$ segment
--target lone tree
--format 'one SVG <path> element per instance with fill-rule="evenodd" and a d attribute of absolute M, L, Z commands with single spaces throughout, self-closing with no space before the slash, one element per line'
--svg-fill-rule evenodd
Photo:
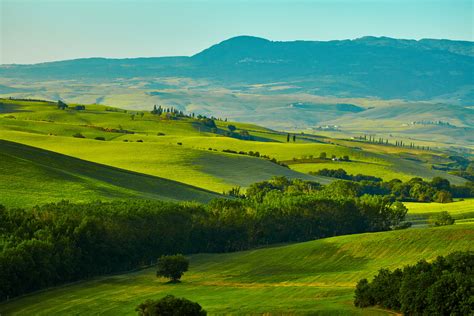
<path fill-rule="evenodd" d="M 136 310 L 140 316 L 165 316 L 180 315 L 199 316 L 203 316 L 208 314 L 198 303 L 188 300 L 184 298 L 177 298 L 172 295 L 168 295 L 159 300 L 147 300 L 136 307 L 135 311 Z"/>
<path fill-rule="evenodd" d="M 169 256 L 161 256 L 158 261 L 158 269 L 156 273 L 157 277 L 163 277 L 170 278 L 172 283 L 177 283 L 184 273 L 184 272 L 188 271 L 189 264 L 189 260 L 180 254 Z"/>
<path fill-rule="evenodd" d="M 290 140 L 290 135 L 288 132 L 287 137 L 287 142 L 291 141 Z"/>
<path fill-rule="evenodd" d="M 234 132 L 236 129 L 237 128 L 233 125 L 229 125 L 227 126 L 230 132 Z"/>
<path fill-rule="evenodd" d="M 58 109 L 64 110 L 69 107 L 68 106 L 68 105 L 62 101 L 60 100 L 58 100 L 57 105 Z"/>

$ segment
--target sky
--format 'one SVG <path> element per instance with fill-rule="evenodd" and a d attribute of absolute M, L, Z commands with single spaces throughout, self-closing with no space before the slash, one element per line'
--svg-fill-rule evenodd
<path fill-rule="evenodd" d="M 0 0 L 0 64 L 24 64 L 89 57 L 105 57 L 114 58 L 168 56 L 189 56 L 231 37 L 241 35 L 253 35 L 277 41 L 298 40 L 320 40 L 351 39 L 369 35 L 411 39 L 430 38 L 439 38 L 474 41 L 474 0 L 193 0 L 37 0 Z"/>

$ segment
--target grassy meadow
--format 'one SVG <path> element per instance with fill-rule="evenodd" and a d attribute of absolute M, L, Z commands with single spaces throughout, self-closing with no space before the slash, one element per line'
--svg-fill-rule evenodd
<path fill-rule="evenodd" d="M 197 301 L 211 314 L 284 314 L 347 315 L 386 315 L 390 312 L 377 309 L 358 309 L 352 305 L 354 286 L 359 279 L 373 277 L 381 267 L 392 269 L 424 259 L 430 260 L 457 250 L 474 250 L 474 223 L 436 228 L 429 228 L 342 236 L 295 244 L 284 245 L 227 254 L 200 254 L 190 256 L 190 270 L 184 276 L 181 284 L 168 284 L 165 279 L 156 278 L 154 268 L 118 275 L 102 277 L 32 294 L 0 305 L 0 313 L 8 315 L 69 315 L 73 314 L 134 315 L 134 307 L 146 299 L 155 299 L 171 294 Z"/>
<path fill-rule="evenodd" d="M 469 223 L 474 221 L 474 199 L 470 198 L 471 199 L 459 200 L 449 203 L 429 203 L 407 202 L 403 202 L 408 209 L 407 220 L 411 222 L 415 225 L 427 225 L 430 217 L 444 211 L 446 211 L 455 219 L 457 224 L 464 223 Z"/>
<path fill-rule="evenodd" d="M 64 200 L 75 202 L 84 202 L 93 200 L 136 199 L 191 200 L 205 202 L 217 197 L 215 193 L 170 180 L 99 164 L 17 143 L 0 140 L 0 171 L 2 175 L 2 180 L 0 184 L 0 191 L 2 195 L 1 204 L 10 207 L 29 207 L 39 204 Z"/>

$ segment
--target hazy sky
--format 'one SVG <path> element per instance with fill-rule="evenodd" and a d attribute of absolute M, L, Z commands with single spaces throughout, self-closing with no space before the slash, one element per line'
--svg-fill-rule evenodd
<path fill-rule="evenodd" d="M 442 38 L 468 40 L 473 41 L 474 25 L 473 0 L 348 0 L 344 1 L 336 0 L 194 0 L 155 1 L 147 0 L 124 1 L 116 0 L 0 0 L 0 63 L 33 63 L 47 61 L 99 56 L 106 57 L 122 57 L 192 55 L 209 46 L 236 35 L 253 35 L 275 40 L 325 40 L 355 38 L 368 35 L 415 39 L 426 38 Z"/>

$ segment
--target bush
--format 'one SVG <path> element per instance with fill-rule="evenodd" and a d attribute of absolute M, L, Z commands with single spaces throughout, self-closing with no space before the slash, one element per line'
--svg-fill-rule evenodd
<path fill-rule="evenodd" d="M 85 138 L 85 136 L 80 133 L 76 133 L 72 135 L 74 136 L 72 137 L 79 138 Z"/>
<path fill-rule="evenodd" d="M 105 141 L 105 138 L 100 136 L 99 137 L 95 137 L 95 140 Z"/>
<path fill-rule="evenodd" d="M 179 253 L 178 255 L 168 256 L 161 256 L 158 262 L 158 269 L 156 273 L 157 277 L 163 277 L 170 278 L 172 282 L 179 282 L 179 280 L 186 271 L 188 271 L 189 264 L 189 260 Z"/>
<path fill-rule="evenodd" d="M 429 223 L 432 226 L 445 226 L 454 224 L 455 220 L 447 211 L 443 211 L 431 217 L 430 216 Z"/>
<path fill-rule="evenodd" d="M 207 312 L 197 303 L 191 301 L 184 298 L 177 298 L 172 295 L 168 295 L 163 298 L 159 300 L 147 300 L 139 305 L 135 310 L 137 311 L 140 316 L 178 316 L 182 315 L 191 316 L 200 316 L 207 315 Z"/>

